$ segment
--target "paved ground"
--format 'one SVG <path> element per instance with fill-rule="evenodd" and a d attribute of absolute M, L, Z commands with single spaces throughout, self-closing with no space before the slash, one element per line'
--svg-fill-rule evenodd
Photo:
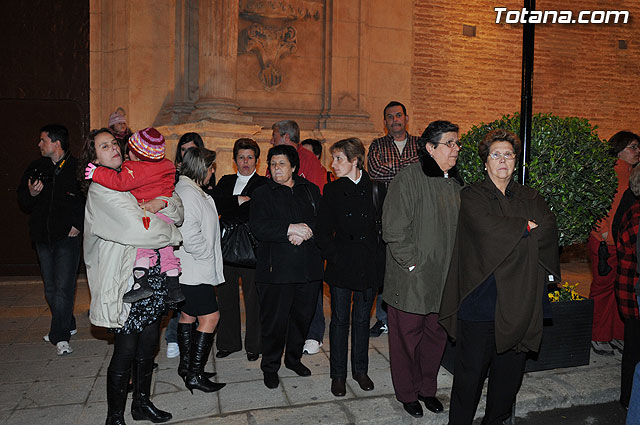
<path fill-rule="evenodd" d="M 159 367 L 153 385 L 153 400 L 159 406 L 173 413 L 175 424 L 356 424 L 447 424 L 447 414 L 427 414 L 420 420 L 410 418 L 394 398 L 389 369 L 387 337 L 372 338 L 370 344 L 370 375 L 377 387 L 371 392 L 362 392 L 355 382 L 349 379 L 346 397 L 334 398 L 330 392 L 328 330 L 322 352 L 316 355 L 303 357 L 304 363 L 312 369 L 313 376 L 301 379 L 285 368 L 280 370 L 281 386 L 271 391 L 264 387 L 258 362 L 248 362 L 243 353 L 235 353 L 224 359 L 211 359 L 206 369 L 218 371 L 218 380 L 229 384 L 218 393 L 208 394 L 197 392 L 191 396 L 176 373 L 177 359 L 166 360 L 164 341 L 158 356 Z M 37 279 L 4 279 L 0 284 L 0 355 L 4 360 L 0 366 L 0 423 L 25 425 L 80 424 L 102 424 L 106 414 L 105 376 L 112 349 L 108 336 L 102 329 L 90 327 L 86 313 L 89 305 L 89 295 L 86 281 L 80 279 L 76 301 L 78 334 L 72 338 L 73 354 L 63 357 L 55 356 L 55 347 L 42 341 L 42 336 L 48 332 L 49 313 L 43 298 L 41 282 Z M 516 413 L 520 418 L 529 413 L 573 406 L 612 402 L 619 398 L 620 356 L 606 358 L 592 354 L 590 365 L 586 366 L 527 374 L 517 400 Z M 452 377 L 445 369 L 440 370 L 438 396 L 448 408 Z M 573 273 L 584 281 L 584 266 L 573 266 Z M 329 302 L 325 301 L 325 317 L 329 317 Z M 127 411 L 127 423 L 134 423 Z"/>

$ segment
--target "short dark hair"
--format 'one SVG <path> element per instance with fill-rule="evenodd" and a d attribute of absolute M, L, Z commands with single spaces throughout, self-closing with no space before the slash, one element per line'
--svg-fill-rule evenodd
<path fill-rule="evenodd" d="M 293 146 L 287 145 L 279 145 L 273 147 L 268 151 L 267 162 L 267 166 L 270 167 L 270 163 L 273 156 L 280 155 L 286 155 L 292 167 L 295 169 L 294 174 L 297 174 L 299 167 L 299 156 L 297 150 Z"/>
<path fill-rule="evenodd" d="M 618 154 L 628 146 L 631 142 L 636 141 L 640 144 L 640 137 L 634 133 L 629 131 L 619 131 L 610 138 L 608 142 L 609 146 L 609 153 L 616 158 Z"/>
<path fill-rule="evenodd" d="M 310 145 L 314 154 L 315 155 L 319 158 L 321 158 L 322 152 L 323 151 L 321 142 L 320 141 L 316 139 L 309 138 L 302 141 L 300 145 Z"/>
<path fill-rule="evenodd" d="M 203 185 L 206 177 L 207 171 L 215 162 L 216 156 L 216 152 L 202 147 L 195 147 L 187 150 L 184 156 L 182 163 L 180 164 L 179 171 L 180 175 L 188 177 L 199 185 Z"/>
<path fill-rule="evenodd" d="M 485 135 L 485 137 L 479 142 L 478 151 L 480 157 L 483 163 L 487 162 L 491 146 L 495 142 L 502 141 L 510 143 L 512 146 L 517 159 L 521 150 L 521 142 L 518 136 L 513 132 L 503 129 L 494 129 Z"/>
<path fill-rule="evenodd" d="M 459 127 L 457 125 L 445 120 L 437 120 L 429 123 L 418 140 L 418 144 L 422 153 L 426 153 L 426 143 L 430 143 L 436 148 L 437 148 L 443 134 L 450 132 L 459 132 Z"/>
<path fill-rule="evenodd" d="M 291 120 L 285 120 L 274 123 L 272 126 L 272 130 L 276 131 L 282 136 L 285 134 L 289 135 L 290 142 L 299 143 L 300 141 L 300 132 L 299 125 L 295 121 Z"/>
<path fill-rule="evenodd" d="M 248 138 L 240 138 L 235 141 L 233 148 L 233 160 L 236 161 L 237 155 L 239 150 L 245 149 L 249 149 L 253 150 L 256 161 L 260 156 L 260 148 L 256 141 L 252 139 Z"/>
<path fill-rule="evenodd" d="M 175 159 L 174 163 L 177 164 L 181 163 L 183 160 L 183 156 L 181 152 L 181 146 L 188 143 L 193 142 L 197 147 L 204 148 L 204 144 L 203 140 L 199 134 L 194 132 L 189 132 L 182 135 L 179 140 L 176 151 Z"/>
<path fill-rule="evenodd" d="M 69 146 L 69 134 L 68 130 L 65 126 L 57 124 L 49 124 L 44 126 L 40 130 L 40 132 L 45 132 L 51 140 L 53 142 L 60 141 L 61 148 L 65 153 L 68 152 Z"/>
<path fill-rule="evenodd" d="M 365 149 L 363 144 L 361 140 L 357 138 L 353 137 L 351 138 L 343 139 L 333 144 L 329 150 L 332 155 L 335 151 L 340 151 L 345 154 L 349 162 L 353 161 L 353 159 L 357 158 L 357 163 L 356 165 L 358 169 L 362 170 L 364 166 Z"/>
<path fill-rule="evenodd" d="M 388 103 L 383 110 L 383 118 L 387 119 L 386 118 L 386 110 L 391 107 L 396 106 L 401 106 L 401 107 L 403 111 L 404 115 L 407 115 L 406 108 L 403 104 L 397 101 L 392 101 Z"/>

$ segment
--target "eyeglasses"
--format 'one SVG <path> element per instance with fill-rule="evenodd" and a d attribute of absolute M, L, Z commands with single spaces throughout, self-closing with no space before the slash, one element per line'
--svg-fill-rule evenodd
<path fill-rule="evenodd" d="M 443 142 L 437 142 L 434 144 L 441 144 L 447 146 L 448 148 L 452 148 L 456 145 L 459 149 L 460 148 L 462 147 L 462 143 L 458 140 L 449 140 L 451 141 Z"/>
<path fill-rule="evenodd" d="M 516 158 L 516 154 L 514 152 L 508 151 L 503 153 L 499 152 L 493 152 L 489 154 L 489 157 L 493 160 L 498 160 L 502 158 L 506 160 L 512 160 Z"/>

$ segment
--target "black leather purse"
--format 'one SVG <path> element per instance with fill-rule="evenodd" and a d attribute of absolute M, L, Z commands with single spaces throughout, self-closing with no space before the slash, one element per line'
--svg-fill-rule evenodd
<path fill-rule="evenodd" d="M 256 255 L 257 241 L 251 232 L 248 223 L 227 223 L 221 222 L 222 231 L 221 236 L 221 245 L 223 261 L 225 264 L 255 268 L 256 266 Z"/>

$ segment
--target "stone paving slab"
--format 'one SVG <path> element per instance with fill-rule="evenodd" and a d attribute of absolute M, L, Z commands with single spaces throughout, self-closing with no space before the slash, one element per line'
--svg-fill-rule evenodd
<path fill-rule="evenodd" d="M 281 384 L 276 390 L 267 390 L 263 384 L 259 362 L 248 362 L 244 350 L 219 360 L 212 355 L 207 367 L 207 371 L 218 371 L 215 380 L 228 383 L 226 387 L 216 393 L 189 392 L 177 374 L 178 358 L 166 359 L 166 345 L 162 338 L 152 389 L 154 403 L 175 415 L 171 423 L 196 425 L 205 424 L 297 424 L 447 424 L 447 413 L 435 415 L 427 411 L 422 419 L 415 419 L 406 414 L 394 396 L 389 367 L 387 335 L 371 339 L 369 350 L 369 373 L 376 386 L 372 392 L 363 392 L 348 373 L 346 397 L 336 398 L 330 393 L 328 327 L 320 354 L 305 355 L 302 360 L 312 371 L 312 377 L 299 377 L 283 366 L 279 372 Z M 113 350 L 112 337 L 103 330 L 89 326 L 85 305 L 76 306 L 78 334 L 70 340 L 75 353 L 62 357 L 55 356 L 55 346 L 42 341 L 42 336 L 48 329 L 49 314 L 43 297 L 41 283 L 36 281 L 17 284 L 0 283 L 0 305 L 4 304 L 0 311 L 0 326 L 4 329 L 0 337 L 0 381 L 6 385 L 0 386 L 0 424 L 40 425 L 59 424 L 91 425 L 104 423 L 106 412 L 106 370 Z M 587 366 L 526 374 L 516 405 L 516 415 L 523 416 L 529 412 L 618 400 L 621 356 L 605 357 L 592 354 L 591 363 Z M 453 377 L 442 367 L 438 375 L 439 385 L 438 395 L 447 410 Z M 78 282 L 78 300 L 88 301 L 86 282 Z M 478 410 L 478 418 L 483 413 L 486 394 L 486 386 Z M 132 424 L 129 397 L 125 419 Z M 329 322 L 329 298 L 325 302 L 325 316 Z M 12 306 L 8 300 L 18 301 Z"/>

